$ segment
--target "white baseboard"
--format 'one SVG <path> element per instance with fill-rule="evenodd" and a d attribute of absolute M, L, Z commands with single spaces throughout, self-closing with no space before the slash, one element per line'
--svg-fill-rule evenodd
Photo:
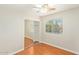
<path fill-rule="evenodd" d="M 13 55 L 23 50 L 25 50 L 23 49 L 25 48 L 21 49 L 9 54 L 7 55 Z"/>
<path fill-rule="evenodd" d="M 68 49 L 62 47 L 52 44 L 46 42 L 40 41 L 39 42 L 48 44 L 49 45 L 62 49 L 68 51 L 79 55 L 79 53 Z M 7 55 L 13 55 L 23 50 L 25 50 L 23 49 L 25 48 L 21 49 L 9 54 Z"/>
<path fill-rule="evenodd" d="M 78 54 L 79 56 L 79 53 L 68 49 L 62 47 L 52 44 L 46 42 L 40 41 L 39 42 L 48 44 L 49 45 L 62 49 L 73 53 L 76 54 Z"/>

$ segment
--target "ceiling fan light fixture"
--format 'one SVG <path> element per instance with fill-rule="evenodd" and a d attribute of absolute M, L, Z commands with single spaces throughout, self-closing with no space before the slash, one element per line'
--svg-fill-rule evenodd
<path fill-rule="evenodd" d="M 38 8 L 38 12 L 45 13 L 47 13 L 56 9 L 54 6 L 55 5 L 49 4 L 37 4 L 36 7 L 37 10 Z"/>

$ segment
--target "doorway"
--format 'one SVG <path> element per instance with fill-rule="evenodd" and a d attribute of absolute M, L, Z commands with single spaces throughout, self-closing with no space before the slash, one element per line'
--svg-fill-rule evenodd
<path fill-rule="evenodd" d="M 29 45 L 31 45 L 31 43 L 33 43 L 33 41 L 39 41 L 40 38 L 40 21 L 34 21 L 34 20 L 25 20 L 25 24 L 24 25 L 25 25 L 25 32 L 24 33 L 25 38 L 28 38 L 32 40 L 26 40 L 26 39 L 24 41 L 26 41 L 24 44 L 26 44 L 26 47 L 27 45 L 29 46 Z M 28 41 L 29 45 L 27 44 Z"/>

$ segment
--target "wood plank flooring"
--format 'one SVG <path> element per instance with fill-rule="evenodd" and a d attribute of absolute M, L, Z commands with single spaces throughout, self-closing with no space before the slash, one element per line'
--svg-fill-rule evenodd
<path fill-rule="evenodd" d="M 51 46 L 47 44 L 43 43 L 40 43 L 36 44 L 32 44 L 34 45 L 29 48 L 25 48 L 24 50 L 17 53 L 15 54 L 18 55 L 77 55 L 71 52 L 67 51 L 66 51 L 62 49 L 56 48 L 58 47 Z M 24 45 L 25 47 L 28 46 L 33 43 L 33 40 L 26 38 L 25 39 L 25 44 Z"/>

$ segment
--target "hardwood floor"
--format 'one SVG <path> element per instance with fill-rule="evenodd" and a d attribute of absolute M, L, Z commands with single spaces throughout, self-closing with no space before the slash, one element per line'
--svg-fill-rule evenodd
<path fill-rule="evenodd" d="M 62 49 L 56 48 L 58 47 L 51 46 L 47 44 L 43 43 L 36 43 L 38 44 L 34 44 L 29 48 L 25 48 L 24 50 L 17 53 L 15 54 L 18 55 L 77 55 L 71 52 L 67 51 L 66 51 Z M 30 46 L 28 45 L 33 43 L 33 40 L 26 38 L 25 37 L 25 42 L 24 46 L 27 47 L 25 46 Z"/>
<path fill-rule="evenodd" d="M 27 46 L 28 48 L 30 44 L 31 45 L 33 42 L 33 40 L 28 38 L 25 38 L 24 41 L 24 48 L 25 50 Z"/>
<path fill-rule="evenodd" d="M 36 55 L 40 54 L 41 55 L 74 55 L 74 53 L 71 53 L 71 52 L 60 49 L 53 46 L 48 45 L 43 43 L 41 43 L 34 46 L 34 54 Z"/>

